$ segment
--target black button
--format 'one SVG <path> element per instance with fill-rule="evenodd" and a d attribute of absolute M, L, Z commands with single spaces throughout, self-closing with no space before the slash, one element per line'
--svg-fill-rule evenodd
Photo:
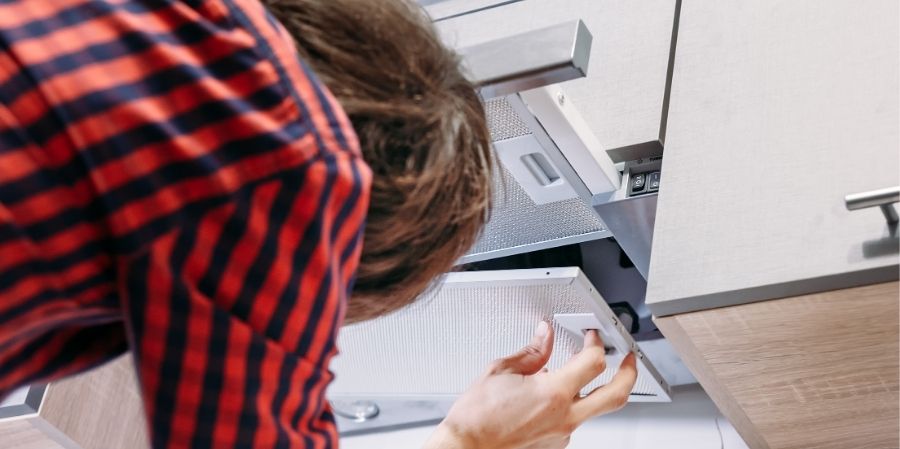
<path fill-rule="evenodd" d="M 632 192 L 639 192 L 644 190 L 646 181 L 645 174 L 637 174 L 639 175 L 634 175 L 631 179 Z"/>
<path fill-rule="evenodd" d="M 660 179 L 660 172 L 652 172 L 649 176 L 648 186 L 650 191 L 656 191 L 659 189 Z"/>

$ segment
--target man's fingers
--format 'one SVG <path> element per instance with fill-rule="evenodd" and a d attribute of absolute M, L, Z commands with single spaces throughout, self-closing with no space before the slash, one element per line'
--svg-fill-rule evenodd
<path fill-rule="evenodd" d="M 564 366 L 557 370 L 555 374 L 566 386 L 574 395 L 593 379 L 601 374 L 606 369 L 604 345 L 596 330 L 588 330 L 584 336 L 584 342 L 582 350 L 573 356 Z"/>
<path fill-rule="evenodd" d="M 554 338 L 552 327 L 545 321 L 541 321 L 538 325 L 536 329 L 531 343 L 516 353 L 512 355 L 499 359 L 492 364 L 488 371 L 489 374 L 508 373 L 512 373 L 526 375 L 531 375 L 536 373 L 544 367 L 548 361 L 551 355 L 553 346 Z"/>
<path fill-rule="evenodd" d="M 618 371 L 610 383 L 596 389 L 586 396 L 575 401 L 572 408 L 573 418 L 580 423 L 592 417 L 618 410 L 626 404 L 631 391 L 637 379 L 637 370 L 635 357 L 633 353 L 629 353 L 622 362 Z"/>

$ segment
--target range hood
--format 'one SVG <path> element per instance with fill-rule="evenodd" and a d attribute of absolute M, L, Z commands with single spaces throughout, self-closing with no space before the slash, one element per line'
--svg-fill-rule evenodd
<path fill-rule="evenodd" d="M 567 99 L 561 82 L 586 76 L 592 38 L 583 22 L 576 20 L 459 50 L 465 65 L 479 88 L 484 104 L 493 143 L 499 163 L 495 176 L 494 211 L 479 240 L 460 262 L 466 263 L 602 238 L 611 236 L 591 205 L 596 197 L 611 194 L 620 187 L 620 175 L 579 113 Z"/>
<path fill-rule="evenodd" d="M 435 21 L 444 41 L 457 48 L 476 49 L 483 43 L 505 49 L 486 53 L 487 57 L 467 59 L 473 68 L 486 67 L 486 71 L 473 70 L 476 78 L 484 79 L 488 110 L 497 109 L 490 99 L 515 94 L 520 96 L 542 85 L 567 91 L 566 104 L 576 104 L 605 152 L 622 174 L 621 187 L 613 194 L 601 193 L 590 199 L 592 214 L 585 211 L 577 201 L 532 206 L 514 181 L 510 189 L 508 205 L 519 202 L 522 209 L 534 208 L 531 214 L 515 214 L 501 202 L 495 221 L 488 225 L 484 238 L 462 262 L 612 236 L 645 278 L 648 273 L 653 224 L 661 170 L 681 0 L 656 0 L 652 2 L 597 2 L 590 0 L 569 0 L 557 2 L 482 0 L 443 0 L 428 2 L 426 9 Z M 550 39 L 529 39 L 525 35 L 508 38 L 519 33 L 569 22 L 581 18 L 594 33 L 593 44 L 561 26 L 555 45 L 547 45 Z M 548 128 L 551 139 L 576 170 L 583 166 L 575 158 L 578 154 Z M 504 89 L 498 94 L 491 87 L 500 77 L 490 75 L 491 67 L 507 67 L 518 83 L 497 83 Z M 573 175 L 562 173 L 581 199 L 588 197 L 578 186 L 593 178 L 586 174 Z M 647 177 L 655 181 L 655 189 L 634 189 Z M 546 122 L 540 110 L 527 104 L 540 123 Z M 561 55 L 569 55 L 572 62 L 560 64 Z M 590 57 L 591 74 L 584 78 Z M 534 69 L 513 69 L 530 64 Z M 567 34 L 571 44 L 561 44 Z M 535 73 L 553 74 L 544 79 Z M 509 177 L 501 169 L 498 177 Z M 562 172 L 570 171 L 562 162 Z M 502 235 L 515 234 L 503 241 Z M 503 121 L 491 120 L 493 126 Z"/>
<path fill-rule="evenodd" d="M 382 318 L 342 328 L 338 342 L 341 353 L 331 365 L 336 377 L 328 392 L 342 435 L 380 431 L 430 423 L 442 419 L 454 399 L 493 359 L 512 353 L 528 342 L 538 319 L 552 320 L 558 339 L 549 369 L 560 367 L 572 352 L 581 348 L 581 329 L 598 328 L 609 347 L 608 371 L 587 386 L 585 392 L 610 380 L 620 359 L 631 350 L 640 353 L 638 382 L 629 400 L 634 401 L 669 401 L 668 386 L 578 267 L 527 270 L 508 270 L 453 273 L 409 307 Z M 609 232 L 593 207 L 596 201 L 614 196 L 622 189 L 621 174 L 564 92 L 564 82 L 586 76 L 592 38 L 583 21 L 574 20 L 458 50 L 483 99 L 496 157 L 494 210 L 479 241 L 459 262 L 465 263 L 609 237 Z"/>

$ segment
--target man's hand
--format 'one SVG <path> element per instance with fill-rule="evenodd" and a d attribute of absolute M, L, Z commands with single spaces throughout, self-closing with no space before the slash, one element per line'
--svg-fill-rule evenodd
<path fill-rule="evenodd" d="M 550 372 L 543 368 L 549 359 L 553 345 L 553 331 L 547 322 L 540 322 L 531 343 L 517 353 L 493 362 L 482 377 L 463 395 L 458 399 L 425 447 L 427 449 L 554 449 L 566 447 L 571 433 L 582 423 L 592 417 L 617 410 L 624 406 L 637 377 L 634 355 L 630 354 L 624 359 L 612 381 L 583 397 L 578 396 L 579 390 L 606 369 L 604 346 L 595 330 L 585 334 L 584 348 L 559 370 Z"/>

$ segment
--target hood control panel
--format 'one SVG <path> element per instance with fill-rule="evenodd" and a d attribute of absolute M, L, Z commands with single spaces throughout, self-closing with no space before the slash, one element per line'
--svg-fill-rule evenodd
<path fill-rule="evenodd" d="M 661 178 L 661 157 L 652 157 L 654 158 L 643 159 L 626 163 L 624 169 L 623 178 L 627 181 L 627 185 L 626 197 L 631 197 L 656 193 L 659 191 Z"/>

